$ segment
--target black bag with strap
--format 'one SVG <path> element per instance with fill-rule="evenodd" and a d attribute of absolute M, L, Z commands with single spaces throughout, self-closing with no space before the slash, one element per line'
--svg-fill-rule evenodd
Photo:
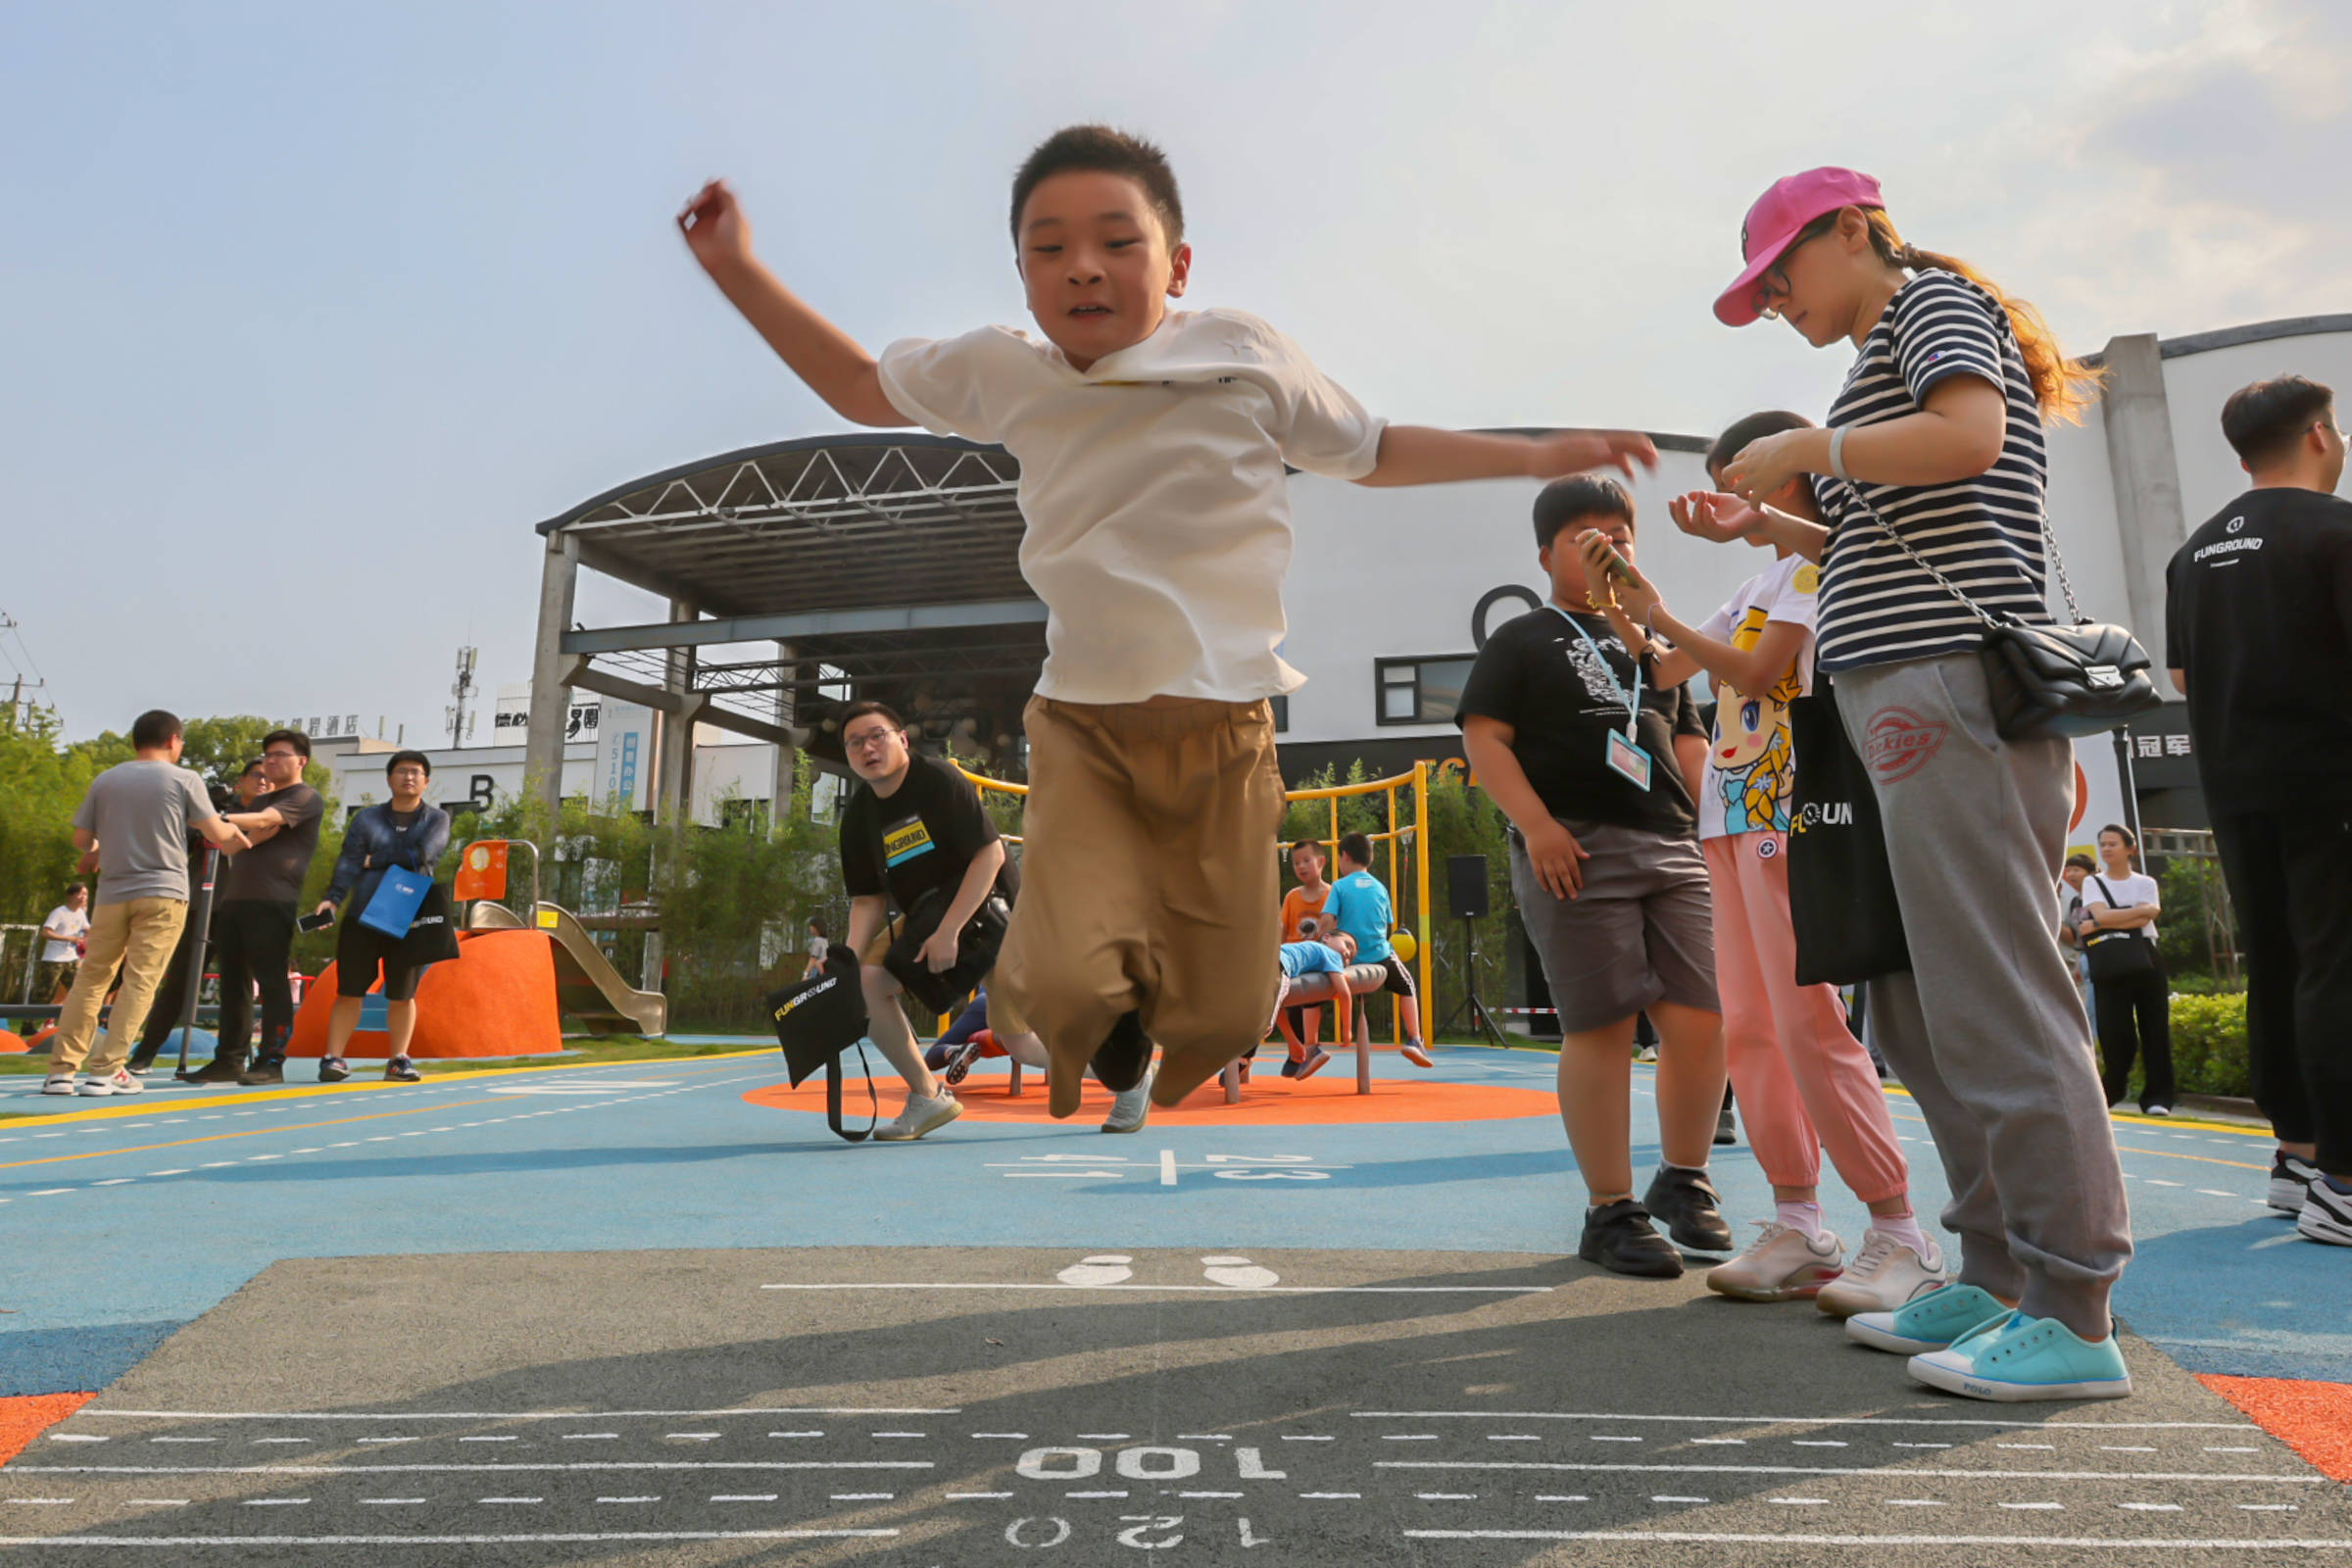
<path fill-rule="evenodd" d="M 836 1134 L 852 1144 L 869 1139 L 879 1121 L 878 1098 L 862 1046 L 869 1020 L 863 997 L 857 955 L 845 945 L 831 945 L 819 973 L 767 996 L 765 1004 L 787 1063 L 790 1086 L 796 1087 L 821 1067 L 827 1075 L 827 1123 Z M 851 1046 L 858 1046 L 871 1102 L 868 1128 L 853 1132 L 845 1127 L 842 1112 L 843 1086 L 841 1056 Z"/>
<path fill-rule="evenodd" d="M 2079 936 L 2086 956 L 2089 981 L 2094 985 L 2126 981 L 2152 972 L 2155 967 L 2155 945 L 2142 928 L 2097 930 L 2086 936 Z M 2098 875 L 2089 879 L 2097 883 L 2110 908 L 2122 908 L 2111 887 Z"/>
<path fill-rule="evenodd" d="M 945 971 L 935 973 L 920 958 L 921 950 L 936 932 L 953 900 L 947 890 L 935 888 L 916 896 L 883 960 L 883 965 L 907 993 L 936 1014 L 951 1012 L 994 968 L 1008 926 L 1009 906 L 1002 894 L 992 891 L 959 933 L 956 964 Z"/>
<path fill-rule="evenodd" d="M 2115 729 L 2163 703 L 2150 674 L 2152 659 L 2128 627 L 2089 621 L 2081 612 L 2046 514 L 2040 519 L 2047 560 L 2057 575 L 2070 618 L 2066 624 L 2034 624 L 1984 609 L 1907 542 L 1869 504 L 1851 481 L 1840 480 L 1856 508 L 1984 625 L 1982 655 L 1997 733 L 2005 740 L 2071 739 Z"/>
<path fill-rule="evenodd" d="M 447 887 L 437 879 L 429 883 L 405 935 L 387 946 L 386 957 L 404 968 L 416 968 L 456 958 L 459 955 L 458 931 Z"/>
<path fill-rule="evenodd" d="M 1887 856 L 1882 819 L 1868 768 L 1852 745 L 1838 709 L 1832 679 L 1823 676 L 1812 693 L 1792 701 L 1788 715 L 1794 769 L 1788 843 L 1790 907 L 1796 943 L 1795 979 L 1801 984 L 1852 984 L 1911 967 L 1899 903 Z"/>

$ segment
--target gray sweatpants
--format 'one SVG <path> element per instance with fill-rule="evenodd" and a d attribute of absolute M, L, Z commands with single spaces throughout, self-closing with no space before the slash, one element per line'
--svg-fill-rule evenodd
<path fill-rule="evenodd" d="M 1924 1114 L 1954 1195 L 1941 1219 L 1961 1239 L 1960 1278 L 2093 1339 L 2109 1332 L 2108 1293 L 2132 1253 L 2128 1209 L 2105 1099 L 2088 1050 L 2086 1018 L 2055 936 L 2055 887 L 2071 812 L 2072 750 L 2064 741 L 2007 742 L 1996 737 L 1984 674 L 1974 653 L 1841 671 L 1834 676 L 1842 721 L 1872 774 L 1911 954 L 1911 971 L 1870 980 L 1870 1021 L 1877 1042 Z"/>

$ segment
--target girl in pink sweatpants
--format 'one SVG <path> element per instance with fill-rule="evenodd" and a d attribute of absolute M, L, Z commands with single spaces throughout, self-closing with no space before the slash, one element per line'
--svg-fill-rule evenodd
<path fill-rule="evenodd" d="M 1890 1309 L 1945 1281 L 1941 1253 L 1919 1226 L 1908 1197 L 1908 1170 L 1873 1062 L 1850 1029 L 1834 987 L 1797 985 L 1786 855 L 1793 766 L 1787 705 L 1810 688 L 1817 566 L 1789 554 L 1741 585 L 1722 609 L 1695 628 L 1678 621 L 1645 583 L 1618 587 L 1622 637 L 1661 640 L 1659 677 L 1664 684 L 1703 671 L 1714 676 L 1717 713 L 1699 804 L 1699 829 L 1712 886 L 1717 975 L 1730 1073 L 1751 1148 L 1774 1189 L 1777 1213 L 1751 1247 L 1708 1275 L 1709 1287 L 1734 1298 L 1764 1300 L 1811 1298 L 1834 1315 Z M 1843 1181 L 1872 1213 L 1864 1244 L 1849 1262 L 1841 1240 L 1824 1228 L 1816 1192 L 1824 1149 Z M 1808 423 L 1796 415 L 1767 413 L 1739 421 L 1716 442 L 1709 470 L 1761 435 Z M 1809 514 L 1810 494 L 1798 483 L 1778 504 Z"/>

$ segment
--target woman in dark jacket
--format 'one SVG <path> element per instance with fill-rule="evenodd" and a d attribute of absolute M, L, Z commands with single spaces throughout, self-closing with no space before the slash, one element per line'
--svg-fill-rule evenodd
<path fill-rule="evenodd" d="M 431 763 L 421 752 L 401 750 L 386 764 L 391 802 L 363 808 L 349 822 L 335 872 L 317 912 L 331 913 L 349 898 L 352 917 L 341 922 L 336 945 L 337 997 L 330 1016 L 328 1042 L 319 1068 L 320 1082 L 339 1082 L 351 1075 L 342 1054 L 361 1017 L 363 1002 L 381 971 L 391 1054 L 384 1075 L 386 1081 L 415 1082 L 421 1077 L 407 1054 L 416 1020 L 416 991 L 426 965 L 404 965 L 398 958 L 399 940 L 365 924 L 356 916 L 368 907 L 388 868 L 397 865 L 430 874 L 447 847 L 452 826 L 447 812 L 422 801 Z"/>

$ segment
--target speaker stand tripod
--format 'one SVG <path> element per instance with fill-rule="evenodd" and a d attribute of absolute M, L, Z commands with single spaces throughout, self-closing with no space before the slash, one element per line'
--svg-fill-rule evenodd
<path fill-rule="evenodd" d="M 1433 1042 L 1459 1020 L 1485 1034 L 1498 1047 L 1508 1045 L 1504 1034 L 1478 994 L 1477 982 L 1481 954 L 1476 944 L 1474 920 L 1463 917 L 1464 996 L 1445 1020 L 1430 1031 L 1429 1037 Z"/>

